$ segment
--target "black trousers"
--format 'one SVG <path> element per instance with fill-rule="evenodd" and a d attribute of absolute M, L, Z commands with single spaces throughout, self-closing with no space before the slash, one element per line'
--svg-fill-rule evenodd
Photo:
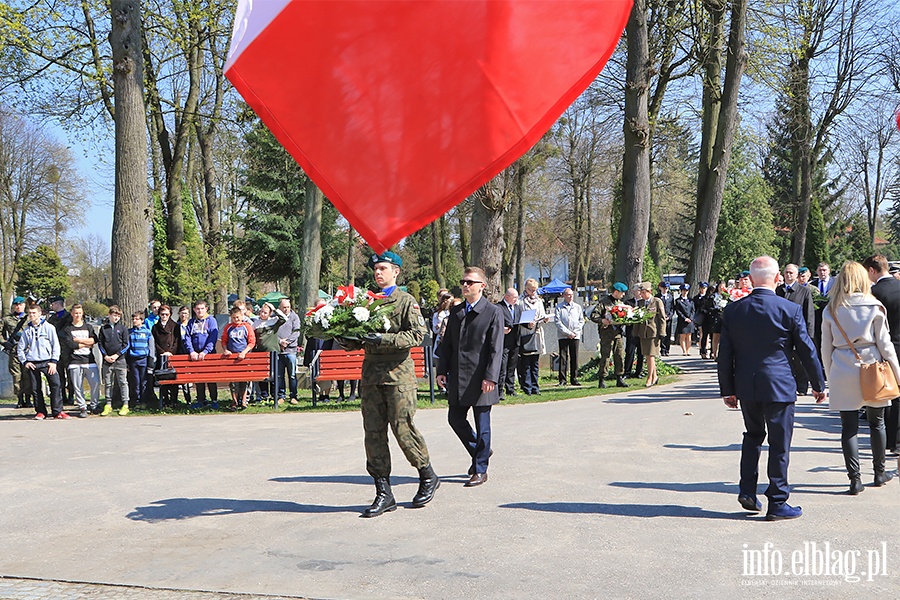
<path fill-rule="evenodd" d="M 519 384 L 526 395 L 539 394 L 539 354 L 535 353 L 534 354 L 520 355 L 517 367 L 519 379 Z"/>
<path fill-rule="evenodd" d="M 501 367 L 498 385 L 501 399 L 507 394 L 511 394 L 515 393 L 515 383 L 519 354 L 518 347 L 509 348 L 504 347 L 502 353 Z"/>
<path fill-rule="evenodd" d="M 897 430 L 900 428 L 900 398 L 892 400 L 889 406 L 885 408 L 886 446 L 895 451 L 898 447 L 898 436 L 900 436 L 900 431 Z"/>
<path fill-rule="evenodd" d="M 643 356 L 640 345 L 640 340 L 632 335 L 626 335 L 625 362 L 625 370 L 626 374 L 633 373 L 635 377 L 639 377 L 643 369 Z"/>
<path fill-rule="evenodd" d="M 28 374 L 33 392 L 35 413 L 47 415 L 47 409 L 44 398 L 41 379 L 41 372 L 45 375 L 48 381 L 50 396 L 51 410 L 52 412 L 50 416 L 55 417 L 63 411 L 63 400 L 58 367 L 57 363 L 57 370 L 52 376 L 49 372 L 49 361 L 33 362 L 35 369 L 28 369 L 23 366 L 23 370 Z"/>
<path fill-rule="evenodd" d="M 840 412 L 842 428 L 841 443 L 846 468 L 850 477 L 860 476 L 860 469 L 858 443 L 859 415 L 857 410 Z M 885 408 L 866 407 L 865 410 L 870 429 L 870 441 L 873 463 L 873 468 L 876 473 L 882 473 L 885 469 L 885 441 L 886 437 L 884 415 Z"/>
<path fill-rule="evenodd" d="M 559 350 L 559 383 L 566 384 L 566 373 L 569 372 L 569 383 L 573 385 L 577 383 L 578 356 L 579 340 L 576 338 L 562 338 L 558 340 Z"/>

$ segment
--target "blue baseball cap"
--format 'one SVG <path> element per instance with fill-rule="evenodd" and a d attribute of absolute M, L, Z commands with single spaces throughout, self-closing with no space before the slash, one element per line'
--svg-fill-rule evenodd
<path fill-rule="evenodd" d="M 620 282 L 617 282 L 612 286 L 613 290 L 621 292 L 627 292 L 628 288 L 625 284 Z"/>
<path fill-rule="evenodd" d="M 373 268 L 375 264 L 384 262 L 394 265 L 398 267 L 402 267 L 402 260 L 400 256 L 395 253 L 390 251 L 387 251 L 380 254 L 373 254 L 369 261 L 369 267 Z"/>

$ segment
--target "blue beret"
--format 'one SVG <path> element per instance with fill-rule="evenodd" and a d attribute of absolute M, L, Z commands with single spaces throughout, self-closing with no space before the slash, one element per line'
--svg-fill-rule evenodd
<path fill-rule="evenodd" d="M 809 269 L 806 267 L 800 267 L 798 271 L 798 274 L 804 274 L 809 272 Z"/>
<path fill-rule="evenodd" d="M 740 272 L 739 277 L 742 278 L 749 277 L 750 275 L 750 271 L 746 270 Z"/>
<path fill-rule="evenodd" d="M 623 292 L 627 292 L 628 288 L 625 284 L 620 282 L 617 282 L 612 286 L 615 291 Z"/>
<path fill-rule="evenodd" d="M 385 262 L 394 265 L 398 267 L 402 267 L 402 260 L 400 256 L 395 253 L 390 251 L 379 254 L 373 254 L 368 262 L 371 269 L 375 264 Z"/>
<path fill-rule="evenodd" d="M 18 304 L 25 303 L 25 298 L 20 296 L 16 296 L 13 300 L 12 303 L 14 304 Z"/>

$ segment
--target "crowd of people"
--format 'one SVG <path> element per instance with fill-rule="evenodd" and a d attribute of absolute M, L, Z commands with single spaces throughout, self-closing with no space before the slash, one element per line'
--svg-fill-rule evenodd
<path fill-rule="evenodd" d="M 49 311 L 45 314 L 40 304 L 20 296 L 13 299 L 10 313 L 3 319 L 0 337 L 9 356 L 8 363 L 18 408 L 34 408 L 36 419 L 67 419 L 71 417 L 63 408 L 67 404 L 75 407 L 80 419 L 93 415 L 108 416 L 115 410 L 124 417 L 136 405 L 158 401 L 163 405 L 174 406 L 182 394 L 184 403 L 194 409 L 219 409 L 216 383 L 197 383 L 192 391 L 189 385 L 160 385 L 158 399 L 154 393 L 153 372 L 168 367 L 168 357 L 180 354 L 198 362 L 213 353 L 234 354 L 242 358 L 250 352 L 276 352 L 278 357 L 275 382 L 235 382 L 230 384 L 231 409 L 244 409 L 251 402 L 263 403 L 275 398 L 297 405 L 297 354 L 301 339 L 301 321 L 288 298 L 282 299 L 278 308 L 265 301 L 255 316 L 245 301 L 237 300 L 229 311 L 229 321 L 220 332 L 217 320 L 209 314 L 208 302 L 202 300 L 178 308 L 176 317 L 171 306 L 154 299 L 146 311 L 132 314 L 129 328 L 124 324 L 122 310 L 113 304 L 98 328 L 85 321 L 83 305 L 75 303 L 67 310 L 64 297 L 49 297 Z M 84 380 L 88 381 L 89 397 L 85 397 Z M 49 411 L 44 397 L 49 396 Z"/>

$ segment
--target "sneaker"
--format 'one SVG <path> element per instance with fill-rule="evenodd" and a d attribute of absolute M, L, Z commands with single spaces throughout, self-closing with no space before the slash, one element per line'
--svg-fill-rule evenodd
<path fill-rule="evenodd" d="M 67 413 L 63 412 L 61 412 L 55 416 L 54 419 L 58 419 L 62 420 L 69 419 L 70 417 Z"/>
<path fill-rule="evenodd" d="M 118 411 L 118 415 L 121 416 L 127 416 L 130 412 L 128 406 L 122 406 L 122 408 Z"/>
<path fill-rule="evenodd" d="M 46 418 L 44 414 L 42 413 L 38 413 L 32 418 L 35 420 L 43 420 Z"/>
<path fill-rule="evenodd" d="M 106 404 L 100 414 L 102 416 L 107 416 L 111 414 L 112 412 L 112 408 L 111 404 Z"/>
<path fill-rule="evenodd" d="M 214 410 L 218 410 L 219 408 L 219 404 L 217 401 L 213 401 L 208 405 Z"/>
<path fill-rule="evenodd" d="M 86 409 L 81 411 L 80 411 L 77 416 L 80 418 L 87 418 L 90 414 L 90 412 Z"/>

